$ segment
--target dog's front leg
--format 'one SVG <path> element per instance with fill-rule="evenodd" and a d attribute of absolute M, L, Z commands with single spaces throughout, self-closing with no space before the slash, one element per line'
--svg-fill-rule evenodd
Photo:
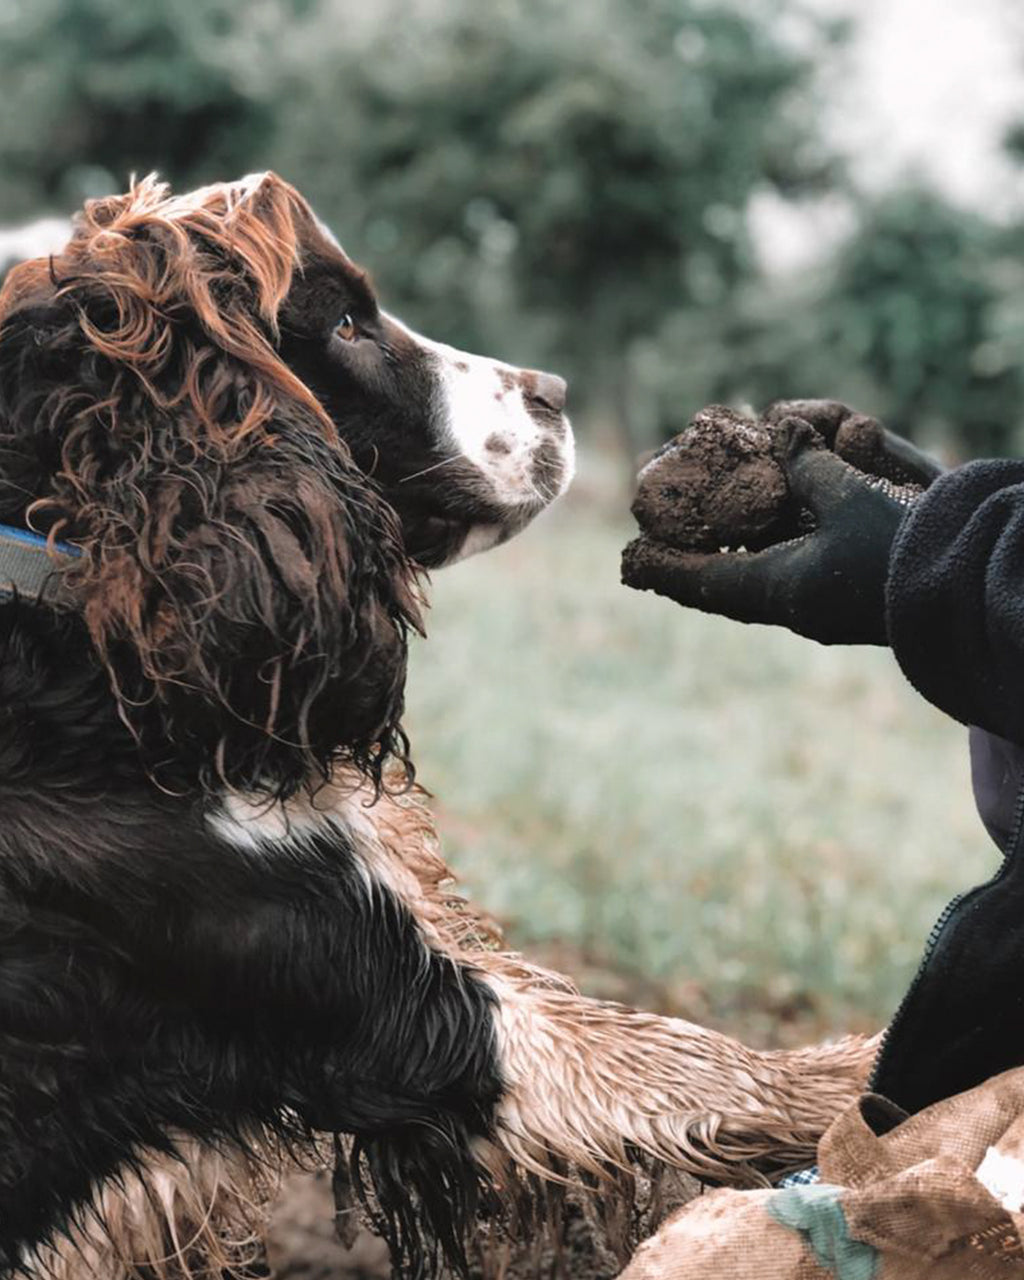
<path fill-rule="evenodd" d="M 184 989 L 194 1019 L 223 1050 L 222 1061 L 242 1060 L 249 1082 L 256 1071 L 259 1093 L 315 1130 L 342 1131 L 356 1135 L 398 1262 L 413 1268 L 424 1245 L 421 1227 L 457 1261 L 481 1177 L 476 1150 L 493 1132 L 495 1110 L 503 1089 L 496 1061 L 495 994 L 477 972 L 433 946 L 407 907 L 390 889 L 344 861 L 335 849 L 313 875 L 311 857 L 282 890 L 280 866 L 264 890 L 252 869 L 236 895 L 217 894 L 217 903 L 179 911 L 159 948 L 159 996 L 169 1001 Z"/>
<path fill-rule="evenodd" d="M 609 1165 L 624 1166 L 633 1153 L 647 1154 L 709 1181 L 744 1185 L 814 1161 L 817 1142 L 838 1114 L 862 1092 L 878 1043 L 857 1035 L 795 1051 L 758 1051 L 720 1033 L 687 1022 L 583 997 L 568 978 L 533 965 L 503 948 L 501 936 L 479 911 L 456 896 L 425 806 L 414 797 L 385 800 L 365 812 L 360 854 L 376 876 L 399 896 L 439 948 L 478 970 L 496 998 L 497 1060 L 504 1088 L 497 1110 L 496 1140 L 518 1164 L 542 1174 L 570 1162 L 597 1171 Z"/>
<path fill-rule="evenodd" d="M 599 1171 L 605 1165 L 626 1166 L 633 1154 L 651 1156 L 715 1184 L 749 1185 L 814 1162 L 818 1140 L 836 1117 L 862 1093 L 878 1042 L 853 1036 L 796 1051 L 757 1051 L 730 1037 L 679 1019 L 654 1015 L 609 1002 L 585 998 L 568 983 L 508 955 L 482 956 L 480 962 L 498 999 L 498 1057 L 507 1088 L 498 1110 L 498 1140 L 520 1165 L 542 1172 L 557 1158 Z"/>

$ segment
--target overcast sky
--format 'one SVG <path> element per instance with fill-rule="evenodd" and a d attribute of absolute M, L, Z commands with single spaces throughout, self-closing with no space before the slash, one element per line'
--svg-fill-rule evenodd
<path fill-rule="evenodd" d="M 883 187 L 904 176 L 923 175 L 956 199 L 1004 216 L 1024 207 L 1024 178 L 1000 154 L 999 139 L 1009 120 L 1024 116 L 1024 0 L 807 0 L 822 12 L 854 17 L 858 32 L 846 56 L 847 74 L 827 86 L 828 131 L 841 150 L 852 158 L 854 172 L 864 185 Z M 798 265 L 821 250 L 842 231 L 843 216 L 834 206 L 792 215 L 770 200 L 763 202 L 756 214 L 770 265 L 782 269 Z"/>
<path fill-rule="evenodd" d="M 848 109 L 837 102 L 836 131 L 855 153 L 865 175 L 883 181 L 914 166 L 930 174 L 951 192 L 966 199 L 1009 199 L 1010 173 L 998 153 L 998 136 L 1008 120 L 1024 108 L 1024 23 L 1014 16 L 1013 0 L 855 0 L 814 0 L 823 10 L 854 13 L 860 31 L 852 53 L 851 80 L 838 94 L 852 98 Z"/>

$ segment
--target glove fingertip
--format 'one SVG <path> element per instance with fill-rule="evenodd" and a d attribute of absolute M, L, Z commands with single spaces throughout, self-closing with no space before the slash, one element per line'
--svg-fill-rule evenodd
<path fill-rule="evenodd" d="M 789 460 L 798 454 L 809 448 L 825 448 L 825 441 L 809 422 L 795 415 L 784 418 L 778 426 L 778 449 L 784 459 Z"/>
<path fill-rule="evenodd" d="M 789 433 L 780 459 L 792 493 L 816 513 L 827 499 L 847 490 L 848 486 L 857 479 L 857 472 L 828 447 L 820 435 L 805 423 L 797 423 Z"/>

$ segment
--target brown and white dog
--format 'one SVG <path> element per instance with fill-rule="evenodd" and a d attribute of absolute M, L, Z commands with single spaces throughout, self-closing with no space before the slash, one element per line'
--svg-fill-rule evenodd
<path fill-rule="evenodd" d="M 32 529 L 48 540 L 54 587 L 27 597 L 14 576 L 0 605 L 0 1275 L 8 1275 L 96 1199 L 149 1270 L 176 1242 L 167 1152 L 189 1152 L 200 1188 L 213 1165 L 333 1130 L 355 1135 L 355 1162 L 370 1180 L 398 1270 L 423 1274 L 441 1250 L 456 1268 L 479 1187 L 508 1187 L 512 1163 L 536 1171 L 624 1164 L 637 1150 L 725 1180 L 803 1160 L 827 1122 L 859 1088 L 871 1052 L 855 1041 L 800 1055 L 756 1054 L 700 1028 L 582 999 L 569 983 L 504 952 L 475 914 L 453 897 L 419 802 L 401 789 L 413 776 L 401 719 L 408 629 L 421 627 L 421 574 L 514 535 L 570 483 L 574 456 L 561 379 L 464 354 L 420 337 L 381 310 L 372 287 L 293 188 L 270 173 L 176 197 L 154 179 L 85 207 L 63 252 L 13 269 L 0 296 L 0 522 L 25 544 Z M 131 1225 L 134 1206 L 168 1207 L 166 1229 Z"/>

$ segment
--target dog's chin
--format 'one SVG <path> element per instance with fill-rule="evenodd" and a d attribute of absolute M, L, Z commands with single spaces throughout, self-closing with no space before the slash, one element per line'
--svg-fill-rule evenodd
<path fill-rule="evenodd" d="M 493 518 L 471 519 L 461 516 L 434 514 L 403 520 L 406 548 L 411 558 L 425 568 L 433 570 L 449 566 L 499 546 L 522 531 L 547 504 L 539 502 L 525 504 Z"/>

